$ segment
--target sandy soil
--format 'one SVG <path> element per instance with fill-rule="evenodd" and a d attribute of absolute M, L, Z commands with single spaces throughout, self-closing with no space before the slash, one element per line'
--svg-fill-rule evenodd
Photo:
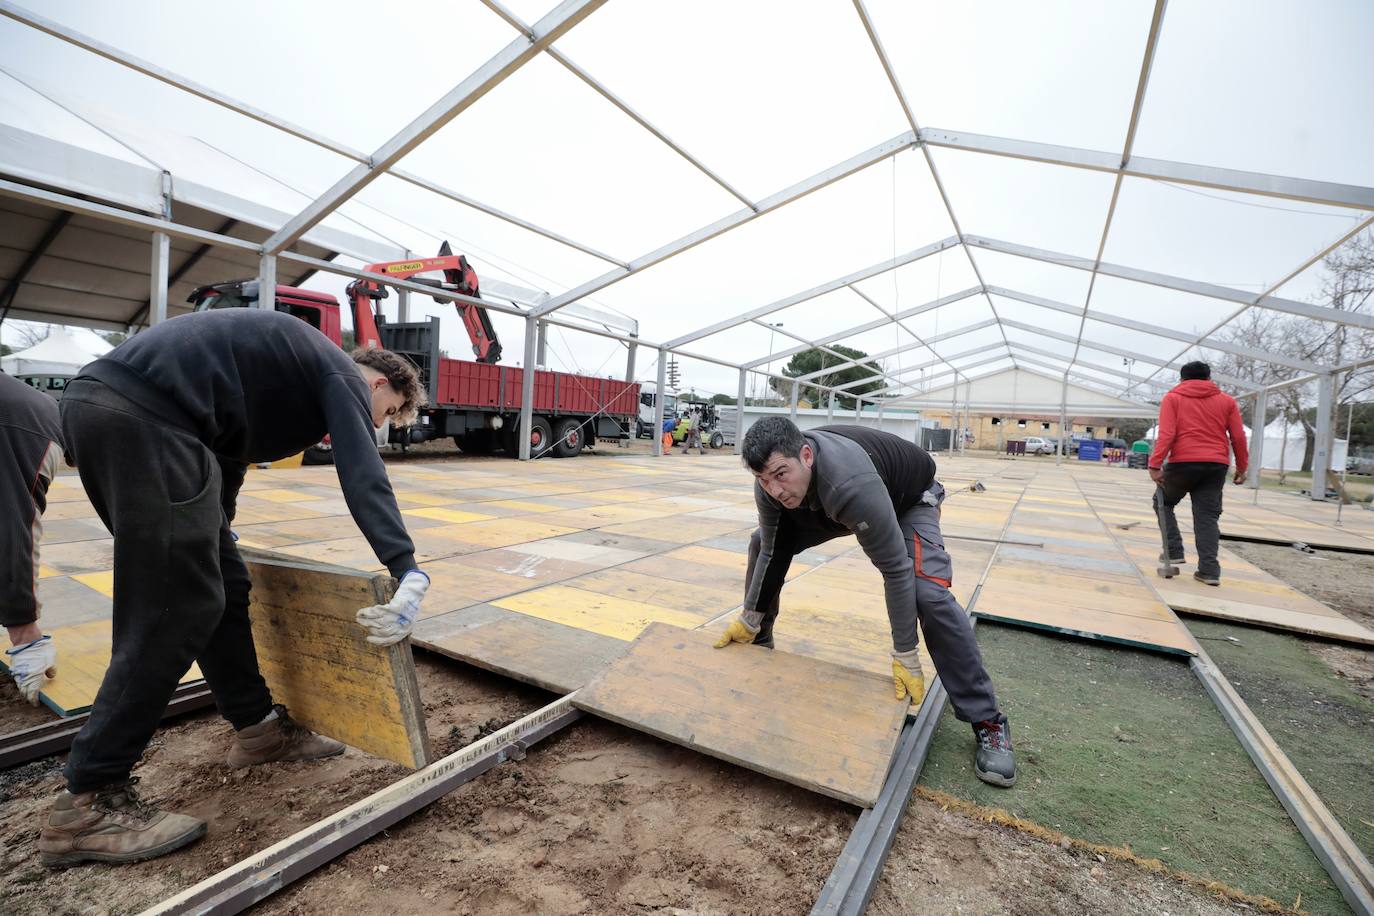
<path fill-rule="evenodd" d="M 1330 551 L 1317 551 L 1311 554 L 1302 553 L 1290 547 L 1227 541 L 1225 546 L 1286 583 L 1321 601 L 1367 627 L 1374 628 L 1374 556 Z M 1374 650 L 1318 640 L 1305 640 L 1309 649 L 1326 663 L 1359 694 L 1374 700 Z"/>
<path fill-rule="evenodd" d="M 616 726 L 588 718 L 536 748 L 521 762 L 505 764 L 267 901 L 254 911 L 278 914 L 329 913 L 802 913 L 808 910 L 857 818 L 855 809 Z M 52 796 L 61 788 L 61 757 L 0 773 L 0 894 L 12 914 L 105 914 L 137 912 L 402 776 L 402 768 L 352 752 L 330 762 L 273 765 L 235 774 L 222 767 L 230 729 L 212 713 L 202 713 L 161 730 L 137 770 L 149 798 L 210 821 L 207 839 L 171 857 L 119 868 L 90 865 L 52 873 L 40 867 L 33 842 Z M 880 913 L 1230 913 L 1198 890 L 1120 863 L 1104 863 L 998 826 L 980 823 L 917 798 L 900 833 L 872 911 Z M 417 663 L 435 753 L 447 753 L 551 700 L 548 695 L 420 653 Z M 0 707 L 0 727 L 9 732 L 15 706 Z"/>

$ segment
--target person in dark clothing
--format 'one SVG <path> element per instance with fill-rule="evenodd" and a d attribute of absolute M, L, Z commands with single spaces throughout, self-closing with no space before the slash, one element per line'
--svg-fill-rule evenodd
<path fill-rule="evenodd" d="M 0 519 L 0 565 L 0 621 L 5 627 L 12 647 L 6 650 L 6 666 L 25 700 L 37 706 L 44 679 L 56 674 L 56 650 L 51 636 L 44 635 L 38 622 L 41 610 L 37 587 L 42 521 L 48 491 L 62 451 L 57 400 L 10 376 L 0 373 Z"/>
<path fill-rule="evenodd" d="M 883 577 L 887 610 L 893 638 L 892 669 L 896 698 L 921 703 L 926 687 L 917 650 L 918 620 L 958 718 L 972 724 L 976 739 L 975 774 L 992 785 L 1011 786 L 1015 781 L 1014 755 L 1007 717 L 1001 712 L 966 612 L 951 593 L 952 561 L 944 547 L 938 519 L 945 492 L 935 476 L 936 463 L 925 449 L 894 435 L 859 426 L 825 426 L 803 433 L 785 417 L 766 417 L 750 427 L 743 442 L 743 461 L 756 478 L 754 492 L 760 527 L 751 536 L 743 609 L 716 644 L 719 649 L 736 642 L 772 648 L 781 590 L 793 557 L 814 545 L 852 533 Z"/>
<path fill-rule="evenodd" d="M 1161 400 L 1157 437 L 1149 463 L 1149 475 L 1157 486 L 1151 501 L 1169 549 L 1159 557 L 1162 563 L 1184 564 L 1184 547 L 1174 509 L 1186 494 L 1190 497 L 1198 562 L 1193 578 L 1207 585 L 1220 586 L 1221 569 L 1218 561 L 1219 529 L 1224 486 L 1234 452 L 1235 460 L 1234 483 L 1243 484 L 1247 478 L 1248 448 L 1238 406 L 1210 380 L 1210 365 L 1195 360 L 1180 367 L 1181 382 Z"/>
<path fill-rule="evenodd" d="M 429 580 L 419 569 L 373 435 L 385 422 L 408 423 L 424 397 L 413 365 L 386 350 L 357 351 L 351 359 L 311 326 L 287 314 L 251 308 L 187 314 L 147 329 L 87 367 L 66 387 L 60 409 L 63 438 L 97 514 L 114 536 L 113 651 L 88 720 L 73 744 L 66 770 L 67 791 L 59 796 L 38 842 L 42 862 L 53 867 L 88 860 L 126 863 L 161 855 L 200 838 L 206 825 L 196 818 L 158 810 L 139 798 L 130 773 L 156 728 L 176 685 L 194 661 L 199 664 L 221 713 L 237 731 L 227 762 L 232 767 L 341 754 L 344 745 L 299 727 L 272 698 L 258 668 L 248 613 L 250 578 L 229 530 L 248 464 L 283 459 L 330 435 L 341 487 L 350 511 L 380 560 L 401 583 L 391 603 L 360 610 L 358 619 L 373 644 L 388 645 L 408 636 Z"/>

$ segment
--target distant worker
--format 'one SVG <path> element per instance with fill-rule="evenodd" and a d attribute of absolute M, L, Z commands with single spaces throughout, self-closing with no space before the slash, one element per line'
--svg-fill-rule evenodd
<path fill-rule="evenodd" d="M 687 418 L 687 428 L 683 440 L 683 455 L 687 454 L 691 448 L 695 447 L 700 455 L 704 455 L 701 437 L 701 417 L 698 408 L 692 408 Z"/>
<path fill-rule="evenodd" d="M 247 464 L 286 458 L 330 435 L 341 488 L 352 515 L 381 562 L 401 583 L 391 602 L 359 610 L 358 619 L 372 644 L 389 645 L 408 636 L 429 582 L 416 567 L 413 545 L 404 525 L 373 435 L 385 422 L 409 423 L 424 396 L 413 365 L 387 350 L 358 351 L 350 358 L 309 324 L 284 313 L 254 309 L 228 309 L 180 316 L 143 331 L 85 369 L 66 387 L 61 405 L 62 434 L 97 514 L 114 536 L 113 653 L 87 722 L 73 743 L 65 774 L 68 789 L 57 798 L 38 842 L 42 863 L 59 867 L 83 861 L 132 862 L 163 855 L 204 836 L 206 824 L 197 818 L 159 810 L 139 798 L 130 774 L 158 725 L 177 684 L 193 662 L 198 663 L 220 712 L 237 731 L 226 763 L 231 769 L 278 760 L 307 760 L 340 754 L 344 746 L 292 722 L 283 706 L 275 705 L 258 667 L 248 612 L 251 581 L 230 531 Z"/>
<path fill-rule="evenodd" d="M 25 700 L 37 706 L 44 679 L 56 674 L 56 652 L 51 636 L 43 634 L 38 622 L 42 605 L 38 598 L 39 550 L 47 493 L 62 453 L 57 400 L 6 374 L 0 373 L 0 519 L 0 622 L 6 627 L 11 646 L 6 652 L 5 664 Z"/>
<path fill-rule="evenodd" d="M 678 422 L 673 416 L 665 416 L 661 430 L 661 441 L 663 456 L 670 456 L 672 453 L 673 439 L 673 434 Z"/>
<path fill-rule="evenodd" d="M 924 449 L 898 436 L 865 427 L 834 425 L 801 432 L 788 418 L 772 416 L 751 425 L 743 441 L 743 461 L 756 478 L 754 492 L 759 524 L 750 541 L 743 609 L 715 645 L 721 649 L 736 641 L 771 648 L 781 590 L 793 556 L 826 541 L 852 533 L 884 579 L 886 606 L 893 638 L 892 669 L 895 697 L 920 705 L 926 689 L 918 651 L 918 618 L 927 639 L 929 650 L 959 720 L 971 723 L 976 741 L 975 774 L 984 781 L 1003 788 L 1015 784 L 1014 754 L 1008 719 L 1001 711 L 966 612 L 951 593 L 952 560 L 944 548 L 938 520 L 946 491 L 935 478 L 936 463 Z"/>
<path fill-rule="evenodd" d="M 1160 562 L 1183 564 L 1185 553 L 1174 509 L 1186 494 L 1190 497 L 1198 562 L 1193 578 L 1210 586 L 1220 586 L 1219 543 L 1219 519 L 1222 513 L 1223 489 L 1234 452 L 1235 468 L 1233 479 L 1237 486 L 1246 482 L 1249 452 L 1237 402 L 1210 381 L 1210 365 L 1196 360 L 1180 367 L 1181 382 L 1161 400 L 1157 437 L 1149 463 L 1149 475 L 1157 486 L 1152 501 L 1167 548 L 1167 556 L 1161 555 Z"/>

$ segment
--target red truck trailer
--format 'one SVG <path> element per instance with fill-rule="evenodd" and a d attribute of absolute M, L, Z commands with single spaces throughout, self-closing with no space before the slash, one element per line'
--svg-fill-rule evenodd
<path fill-rule="evenodd" d="M 488 454 L 499 450 L 513 457 L 518 456 L 520 407 L 524 369 L 495 364 L 501 348 L 485 310 L 476 304 L 457 302 L 478 360 L 454 359 L 441 355 L 438 317 L 421 322 L 389 323 L 373 309 L 388 293 L 380 284 L 359 280 L 348 286 L 358 347 L 379 346 L 407 356 L 418 367 L 429 398 L 413 426 L 390 430 L 389 442 L 405 445 L 449 437 L 467 454 Z M 556 371 L 536 370 L 532 421 L 527 432 L 531 456 L 573 457 L 600 438 L 630 439 L 639 407 L 639 383 Z M 439 257 L 371 265 L 365 269 L 479 298 L 477 277 L 462 256 L 452 256 L 446 242 Z M 316 327 L 337 345 L 343 345 L 339 301 L 330 294 L 281 285 L 276 288 L 275 309 L 294 315 Z M 245 280 L 200 287 L 188 298 L 197 311 L 218 308 L 256 306 L 259 296 L 258 281 Z M 307 461 L 332 461 L 327 440 L 306 453 Z M 444 281 L 416 278 L 415 274 L 442 270 Z"/>

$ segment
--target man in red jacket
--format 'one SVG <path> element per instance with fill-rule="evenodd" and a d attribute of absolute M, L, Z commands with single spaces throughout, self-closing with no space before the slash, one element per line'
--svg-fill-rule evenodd
<path fill-rule="evenodd" d="M 1161 562 L 1184 563 L 1184 549 L 1174 510 L 1185 494 L 1190 496 L 1198 561 L 1194 579 L 1213 586 L 1220 585 L 1220 567 L 1217 559 L 1222 495 L 1233 452 L 1235 457 L 1234 482 L 1239 485 L 1245 482 L 1248 463 L 1247 443 L 1237 403 L 1210 381 L 1210 365 L 1196 360 L 1181 367 L 1181 383 L 1168 392 L 1162 400 L 1156 442 L 1149 463 L 1149 476 L 1158 485 L 1152 502 L 1168 545 L 1168 557 L 1161 555 Z"/>

